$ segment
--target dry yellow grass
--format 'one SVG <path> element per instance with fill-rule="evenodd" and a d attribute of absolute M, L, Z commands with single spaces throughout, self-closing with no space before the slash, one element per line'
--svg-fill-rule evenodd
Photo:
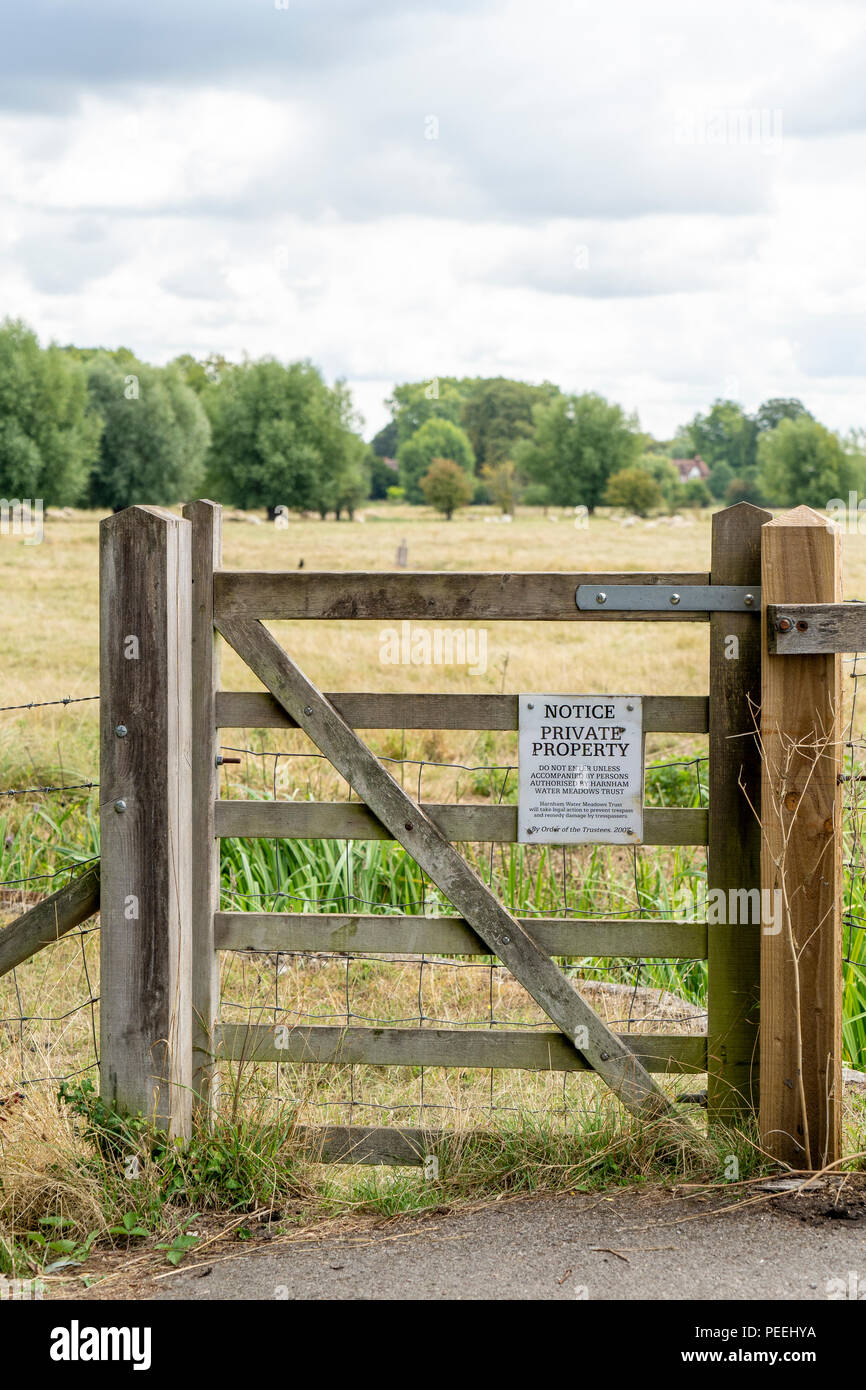
<path fill-rule="evenodd" d="M 262 521 L 225 522 L 224 556 L 226 568 L 308 570 L 392 570 L 398 545 L 406 538 L 409 568 L 428 570 L 699 570 L 710 565 L 710 521 L 700 513 L 685 525 L 641 524 L 625 529 L 604 515 L 577 529 L 567 512 L 521 514 L 509 525 L 487 523 L 484 512 L 465 513 L 449 523 L 423 510 L 371 504 L 362 523 L 294 519 L 286 531 Z M 488 629 L 488 668 L 474 677 L 463 667 L 382 665 L 379 623 L 296 623 L 274 625 L 279 637 L 309 675 L 324 689 L 477 692 L 547 689 L 699 695 L 708 689 L 706 624 L 490 623 Z M 0 576 L 4 586 L 5 620 L 0 638 L 3 706 L 98 691 L 98 514 L 81 512 L 70 518 L 47 518 L 44 544 L 26 547 L 19 539 L 0 538 Z M 0 734 L 3 787 L 54 774 L 97 776 L 96 703 L 3 714 Z M 297 962 L 253 965 L 237 957 L 225 959 L 226 995 L 260 1018 L 279 1000 L 294 1018 L 345 1014 L 341 969 L 302 970 Z M 425 1016 L 484 1019 L 493 985 L 496 1017 L 514 1023 L 539 1021 L 512 980 L 506 989 L 500 972 L 427 966 Z M 582 1077 L 454 1076 L 426 1072 L 426 1103 L 490 1104 L 491 1093 L 502 1105 L 527 1104 L 536 1109 L 595 1083 Z M 421 1074 L 366 1068 L 346 1071 L 282 1069 L 282 1086 L 302 1089 L 312 1101 L 351 1101 L 352 1087 L 372 1105 L 418 1106 Z M 386 755 L 452 763 L 515 762 L 514 735 L 500 733 L 481 742 L 475 732 L 402 733 L 398 730 L 371 736 L 372 746 Z M 373 967 L 353 982 L 352 1013 L 372 1017 L 414 1015 L 418 967 Z M 80 962 L 74 942 L 25 966 L 28 1000 L 41 999 L 55 1016 L 73 999 L 69 982 Z M 66 1072 L 89 1051 L 89 1013 L 84 1010 L 59 1031 L 36 1030 L 38 1047 L 52 1049 L 55 1072 Z M 306 788 L 322 799 L 346 791 L 320 762 L 282 762 L 277 772 L 278 794 Z M 475 799 L 472 787 L 446 770 L 426 769 L 422 791 L 427 799 Z M 866 591 L 866 538 L 848 535 L 845 539 L 846 598 Z M 272 783 L 272 766 L 249 759 L 240 769 L 226 770 L 226 795 L 239 781 Z M 224 687 L 251 690 L 258 684 L 231 652 L 225 653 Z M 650 740 L 648 752 L 694 750 L 700 741 L 669 736 Z M 264 747 L 298 750 L 306 747 L 300 735 L 263 734 Z M 255 742 L 255 731 L 226 731 L 225 743 L 245 747 Z M 410 768 L 406 787 L 417 785 Z"/>
<path fill-rule="evenodd" d="M 296 569 L 302 558 L 306 569 L 394 569 L 397 546 L 407 539 L 409 568 L 440 570 L 610 570 L 700 569 L 710 564 L 710 520 L 705 512 L 681 527 L 645 522 L 624 530 L 616 521 L 601 515 L 579 530 L 567 513 L 558 511 L 556 521 L 537 512 L 520 514 L 511 525 L 487 524 L 491 511 L 472 510 L 447 523 L 426 510 L 370 504 L 364 522 L 296 520 L 285 531 L 265 522 L 226 522 L 224 554 L 227 569 Z M 693 695 L 707 691 L 707 626 L 700 624 L 489 623 L 486 674 L 471 676 L 464 667 L 382 665 L 380 658 L 382 624 L 366 622 L 298 623 L 274 625 L 293 656 L 323 689 L 467 692 L 574 689 Z M 98 513 L 77 513 L 71 518 L 47 517 L 44 544 L 27 547 L 21 538 L 0 537 L 0 574 L 4 595 L 4 622 L 0 639 L 0 705 L 92 694 L 98 690 Z M 75 706 L 4 715 L 0 733 L 0 760 L 11 772 L 58 770 L 92 773 L 96 770 L 96 705 Z M 478 741 L 474 733 L 408 736 L 408 755 L 471 762 Z M 846 598 L 866 592 L 866 537 L 853 535 L 844 537 Z M 224 661 L 224 686 L 233 689 L 256 689 L 257 683 L 230 651 Z M 404 750 L 402 740 L 379 738 L 373 743 L 392 756 Z M 425 776 L 425 792 L 432 798 L 437 786 Z M 671 740 L 657 740 L 649 749 L 672 747 Z"/>

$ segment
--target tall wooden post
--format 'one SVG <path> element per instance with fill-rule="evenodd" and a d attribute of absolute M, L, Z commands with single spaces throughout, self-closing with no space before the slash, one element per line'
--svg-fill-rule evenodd
<path fill-rule="evenodd" d="M 214 822 L 214 804 L 219 794 L 218 739 L 215 721 L 215 694 L 219 684 L 219 642 L 213 626 L 213 572 L 221 566 L 221 507 L 203 499 L 183 506 L 183 514 L 192 526 L 192 730 L 193 752 L 192 781 L 192 991 L 193 1103 L 195 1109 L 213 1110 L 218 1098 L 218 1070 L 214 1063 L 214 1031 L 219 1009 L 219 958 L 214 946 L 214 914 L 219 908 L 220 857 Z"/>
<path fill-rule="evenodd" d="M 841 866 L 842 844 L 841 805 L 842 731 L 840 656 L 830 655 L 773 655 L 767 651 L 765 614 L 762 688 L 763 812 L 762 884 L 782 909 L 771 929 L 764 925 L 761 942 L 761 1135 L 768 1152 L 796 1168 L 813 1169 L 840 1158 L 841 1151 Z M 765 524 L 762 539 L 762 603 L 832 603 L 841 600 L 841 536 L 833 522 L 804 505 Z"/>
<path fill-rule="evenodd" d="M 757 730 L 761 677 L 761 625 L 757 602 L 753 613 L 714 612 L 710 617 L 708 889 L 722 892 L 727 911 L 710 914 L 720 919 L 708 924 L 708 1120 L 730 1124 L 758 1107 L 758 1020 L 760 985 L 760 922 L 755 898 L 760 886 L 761 829 L 759 820 L 761 769 Z M 711 582 L 715 585 L 760 585 L 761 528 L 772 514 L 744 502 L 716 513 L 712 522 Z"/>
<path fill-rule="evenodd" d="M 191 1107 L 190 921 L 191 917 L 190 642 L 190 524 L 165 510 L 136 505 L 101 522 L 100 532 L 101 845 L 102 849 L 100 1019 L 101 1095 L 125 1114 L 140 1112 L 177 1136 L 189 1135 Z"/>

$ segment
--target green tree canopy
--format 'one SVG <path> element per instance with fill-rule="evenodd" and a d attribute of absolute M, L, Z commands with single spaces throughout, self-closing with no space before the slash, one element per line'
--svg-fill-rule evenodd
<path fill-rule="evenodd" d="M 399 435 L 397 421 L 392 418 L 374 437 L 371 443 L 372 452 L 380 458 L 395 458 L 399 444 Z"/>
<path fill-rule="evenodd" d="M 211 354 L 202 359 L 197 359 L 190 354 L 183 354 L 172 360 L 169 365 L 177 370 L 187 385 L 199 395 L 217 386 L 232 364 L 221 354 Z"/>
<path fill-rule="evenodd" d="M 118 362 L 112 355 L 98 354 L 87 362 L 88 389 L 92 404 L 103 422 L 98 456 L 91 471 L 89 487 L 90 505 L 118 509 L 135 504 L 170 505 L 197 494 L 204 476 L 204 461 L 210 436 L 209 421 L 198 398 L 174 368 L 159 369 L 134 361 Z"/>
<path fill-rule="evenodd" d="M 527 477 L 545 486 L 552 504 L 566 506 L 584 504 L 591 513 L 603 499 L 608 480 L 614 474 L 636 463 L 641 447 L 636 418 L 627 416 L 620 407 L 593 393 L 580 395 L 560 396 L 534 409 L 535 438 L 518 447 L 515 460 Z"/>
<path fill-rule="evenodd" d="M 392 410 L 392 417 L 397 427 L 397 449 L 412 438 L 425 422 L 432 419 L 446 420 L 458 424 L 461 416 L 466 384 L 453 377 L 435 377 L 427 381 L 404 383 L 394 386 L 391 397 L 384 403 Z"/>
<path fill-rule="evenodd" d="M 759 434 L 763 434 L 775 428 L 784 418 L 793 420 L 805 416 L 813 418 L 799 399 L 795 398 L 771 398 L 764 402 L 759 408 L 755 416 L 755 422 Z"/>
<path fill-rule="evenodd" d="M 825 508 L 833 498 L 846 498 L 849 490 L 857 487 L 859 480 L 855 459 L 844 449 L 839 437 L 806 414 L 794 419 L 783 419 L 776 428 L 762 436 L 759 448 L 759 483 L 772 506 L 791 507 L 803 504 L 816 508 Z"/>
<path fill-rule="evenodd" d="M 450 520 L 455 510 L 471 501 L 474 490 L 474 484 L 467 471 L 451 459 L 435 458 L 426 474 L 420 479 L 420 487 L 428 503 Z"/>
<path fill-rule="evenodd" d="M 669 512 L 673 513 L 682 502 L 682 485 L 679 473 L 670 460 L 670 456 L 662 452 L 656 443 L 650 448 L 645 450 L 638 460 L 638 467 L 649 473 L 659 487 L 662 501 Z"/>
<path fill-rule="evenodd" d="M 757 429 L 756 422 L 734 401 L 717 399 L 707 414 L 697 414 L 686 428 L 686 434 L 691 444 L 690 454 L 699 454 L 711 468 L 724 462 L 740 477 L 756 465 Z"/>
<path fill-rule="evenodd" d="M 520 492 L 519 481 L 515 464 L 508 458 L 495 465 L 486 464 L 482 470 L 482 476 L 491 501 L 500 508 L 503 514 L 513 515 Z"/>
<path fill-rule="evenodd" d="M 75 357 L 55 346 L 42 350 L 34 333 L 20 321 L 6 320 L 0 326 L 0 492 L 7 500 L 40 499 L 47 505 L 72 505 L 84 499 L 89 472 L 97 454 L 100 425 L 98 417 L 89 406 L 85 368 Z"/>
<path fill-rule="evenodd" d="M 720 501 L 724 498 L 729 487 L 735 476 L 733 470 L 725 461 L 715 465 L 711 470 L 707 485 L 713 498 Z"/>
<path fill-rule="evenodd" d="M 517 444 L 533 436 L 533 407 L 549 400 L 558 393 L 558 388 L 549 383 L 538 386 L 501 377 L 488 379 L 479 379 L 470 385 L 463 401 L 460 423 L 470 440 L 480 473 L 486 464 L 495 467 L 510 458 Z"/>
<path fill-rule="evenodd" d="M 465 432 L 449 420 L 430 418 L 400 447 L 397 456 L 400 468 L 400 482 L 405 487 L 407 500 L 416 504 L 424 502 L 424 494 L 420 485 L 422 477 L 428 472 L 434 458 L 451 459 L 467 472 L 472 473 L 474 466 L 474 456 L 470 442 Z"/>
<path fill-rule="evenodd" d="M 232 367 L 207 399 L 212 423 L 212 441 L 208 464 L 210 487 L 222 499 L 244 508 L 266 507 L 272 515 L 278 505 L 325 514 L 330 510 L 351 509 L 349 501 L 367 495 L 364 468 L 365 446 L 356 432 L 349 394 L 341 383 L 330 389 L 311 362 L 298 362 L 286 366 L 271 358 Z"/>
<path fill-rule="evenodd" d="M 625 507 L 639 516 L 644 517 L 662 504 L 662 492 L 658 483 L 647 470 L 641 467 L 631 467 L 613 474 L 608 482 L 604 499 L 611 505 Z"/>
<path fill-rule="evenodd" d="M 712 505 L 713 497 L 711 491 L 703 479 L 695 478 L 687 481 L 683 486 L 683 501 L 686 506 L 700 508 Z"/>
<path fill-rule="evenodd" d="M 757 506 L 763 506 L 768 502 L 758 479 L 758 469 L 752 469 L 745 477 L 733 477 L 725 493 L 725 503 L 729 506 L 744 502 Z"/>

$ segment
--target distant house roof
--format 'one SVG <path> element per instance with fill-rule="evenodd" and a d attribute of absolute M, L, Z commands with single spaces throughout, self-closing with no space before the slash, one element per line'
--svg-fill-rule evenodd
<path fill-rule="evenodd" d="M 383 464 L 391 470 L 396 473 L 399 471 L 399 465 L 396 459 L 387 457 L 383 457 L 382 460 Z"/>
<path fill-rule="evenodd" d="M 691 458 L 674 458 L 670 461 L 678 471 L 682 482 L 684 483 L 693 479 L 707 479 L 711 473 L 709 467 L 701 457 L 697 455 Z"/>

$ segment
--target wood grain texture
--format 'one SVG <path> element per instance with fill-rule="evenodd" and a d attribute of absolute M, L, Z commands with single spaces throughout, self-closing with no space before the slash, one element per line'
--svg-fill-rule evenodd
<path fill-rule="evenodd" d="M 731 889 L 760 889 L 761 834 L 759 821 L 761 765 L 756 723 L 761 695 L 761 631 L 752 614 L 716 613 L 710 618 L 709 807 L 708 888 L 723 891 L 726 902 Z M 708 927 L 708 1118 L 729 1125 L 758 1109 L 758 1033 L 760 994 L 760 922 L 714 924 Z M 768 511 L 743 503 L 716 513 L 712 522 L 712 583 L 757 586 L 761 578 L 761 527 L 772 518 Z"/>
<path fill-rule="evenodd" d="M 100 866 L 97 861 L 65 886 L 36 904 L 0 931 L 0 977 L 16 967 L 99 911 L 100 891 Z"/>
<path fill-rule="evenodd" d="M 403 729 L 518 730 L 518 695 L 354 693 L 326 692 L 325 697 L 354 729 Z M 216 697 L 216 721 L 219 728 L 296 728 L 296 723 L 273 696 L 267 693 L 219 691 Z M 708 732 L 708 699 L 703 696 L 646 696 L 642 696 L 645 732 L 679 732 L 703 734 Z"/>
<path fill-rule="evenodd" d="M 158 508 L 135 506 L 103 520 L 100 525 L 100 803 L 102 856 L 100 1017 L 101 1091 L 104 1100 L 126 1113 L 142 1112 L 177 1136 L 189 1134 L 191 1109 L 191 946 L 190 523 Z M 118 724 L 128 729 L 125 738 L 116 735 Z"/>
<path fill-rule="evenodd" d="M 218 1033 L 219 1056 L 238 1062 L 279 1062 L 296 1064 L 430 1066 L 557 1071 L 573 1072 L 591 1069 L 587 1061 L 559 1031 L 370 1027 L 252 1025 L 221 1023 Z M 647 1072 L 702 1072 L 706 1066 L 706 1037 L 699 1035 L 629 1033 L 614 1035 L 623 1049 L 636 1057 Z"/>
<path fill-rule="evenodd" d="M 220 849 L 214 826 L 214 804 L 219 792 L 218 745 L 215 718 L 215 695 L 219 683 L 221 646 L 213 625 L 213 572 L 221 563 L 221 507 L 206 499 L 184 505 L 183 515 L 191 525 L 191 726 L 192 748 L 192 897 L 192 1081 L 194 1110 L 211 1110 L 218 1102 L 219 1073 L 212 1063 L 214 1026 L 219 1014 L 219 960 L 214 948 L 213 917 L 219 907 Z"/>
<path fill-rule="evenodd" d="M 444 572 L 235 572 L 223 570 L 214 576 L 215 612 L 218 622 L 234 618 L 281 619 L 338 619 L 484 621 L 508 620 L 686 622 L 707 620 L 707 613 L 628 611 L 622 612 L 578 611 L 575 592 L 581 584 L 703 585 L 710 581 L 707 573 L 654 573 L 638 572 L 598 573 L 528 572 L 524 573 Z"/>
<path fill-rule="evenodd" d="M 398 839 L 365 804 L 345 802 L 284 802 L 241 800 L 219 800 L 215 808 L 216 831 L 220 838 L 236 837 L 247 838 Z M 505 805 L 444 805 L 423 802 L 423 812 L 449 841 L 462 843 L 515 842 L 517 835 L 517 807 Z M 700 808 L 645 808 L 644 813 L 644 845 L 703 845 L 707 843 L 708 811 Z"/>
<path fill-rule="evenodd" d="M 836 655 L 780 656 L 767 651 L 765 616 L 761 728 L 763 751 L 762 802 L 763 825 L 762 878 L 764 889 L 783 893 L 784 927 L 778 934 L 761 933 L 760 1125 L 763 1144 L 772 1155 L 798 1168 L 813 1168 L 838 1159 L 841 1152 L 841 792 L 838 780 L 842 764 L 840 657 Z M 762 586 L 764 604 L 837 602 L 841 596 L 840 533 L 823 515 L 801 506 L 765 524 L 762 534 Z"/>
<path fill-rule="evenodd" d="M 818 604 L 772 604 L 767 607 L 768 650 L 771 654 L 790 655 L 849 653 L 866 651 L 866 603 L 850 603 Z M 779 621 L 788 621 L 792 625 L 785 633 L 778 630 Z"/>
<path fill-rule="evenodd" d="M 566 1036 L 566 1046 L 574 1051 L 576 1038 L 583 1056 L 631 1110 L 648 1115 L 673 1114 L 671 1105 L 631 1049 L 615 1037 L 546 954 L 495 897 L 461 855 L 456 852 L 423 807 L 416 805 L 329 703 L 297 667 L 259 621 L 219 619 L 218 628 L 259 679 L 278 699 L 389 831 L 427 873 L 448 899 Z"/>
<path fill-rule="evenodd" d="M 294 951 L 325 951 L 489 955 L 489 948 L 461 918 L 361 914 L 217 912 L 213 928 L 217 950 Z M 595 920 L 518 918 L 525 931 L 550 955 L 564 956 L 622 957 L 626 958 L 701 959 L 706 957 L 707 927 L 701 923 L 641 919 L 604 921 Z"/>

